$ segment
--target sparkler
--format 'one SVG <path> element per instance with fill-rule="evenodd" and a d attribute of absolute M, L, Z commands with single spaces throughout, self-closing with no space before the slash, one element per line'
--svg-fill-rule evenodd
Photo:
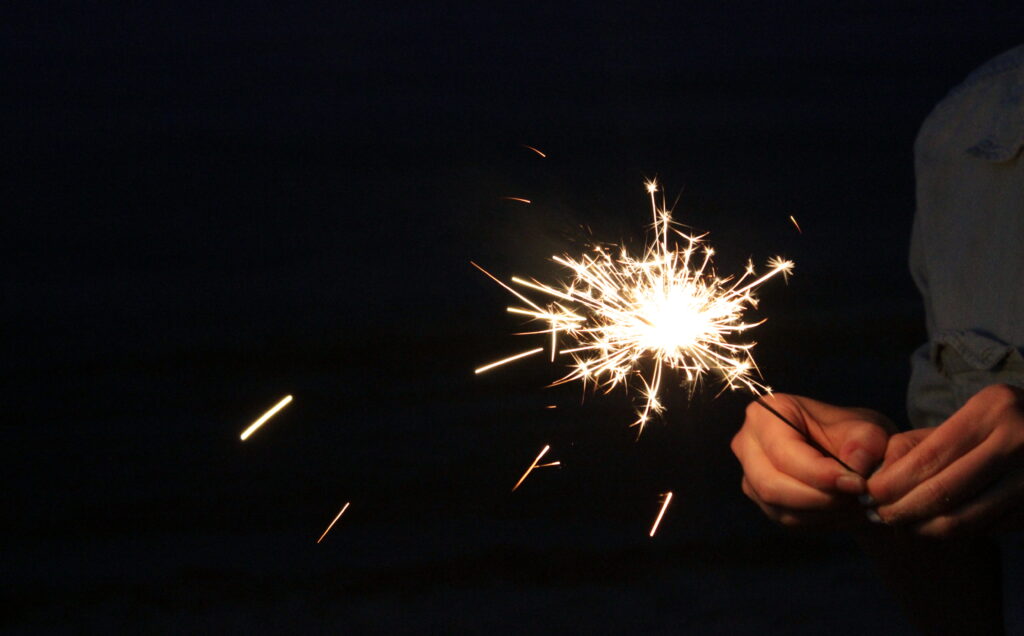
<path fill-rule="evenodd" d="M 291 395 L 287 395 L 274 406 L 266 412 L 257 420 L 241 433 L 240 438 L 242 441 L 246 440 L 267 421 L 283 408 L 289 404 L 293 399 Z"/>
<path fill-rule="evenodd" d="M 669 504 L 674 494 L 670 491 L 664 494 L 664 498 L 662 506 L 655 520 L 649 533 L 650 538 L 654 536 Z"/>
<path fill-rule="evenodd" d="M 572 272 L 569 282 L 553 284 L 513 276 L 508 285 L 475 263 L 471 263 L 524 304 L 507 310 L 546 324 L 546 328 L 528 333 L 549 335 L 552 361 L 558 354 L 571 357 L 570 371 L 551 386 L 578 380 L 609 392 L 620 386 L 637 392 L 641 398 L 634 423 L 641 431 L 652 415 L 665 411 L 659 396 L 668 371 L 679 372 L 691 395 L 711 372 L 721 377 L 723 390 L 745 388 L 757 395 L 771 390 L 762 383 L 751 352 L 755 342 L 735 342 L 737 336 L 764 321 L 743 322 L 743 313 L 758 303 L 753 290 L 769 279 L 792 272 L 793 262 L 777 257 L 768 260 L 768 272 L 758 275 L 751 261 L 739 277 L 718 277 L 712 262 L 714 250 L 703 242 L 704 236 L 687 235 L 677 228 L 665 203 L 657 200 L 658 183 L 646 182 L 653 216 L 654 237 L 639 256 L 631 255 L 625 246 L 612 247 L 598 244 L 579 257 L 554 256 L 552 260 Z M 539 348 L 476 369 L 476 374 L 538 352 Z M 547 303 L 531 299 L 517 288 L 548 296 Z M 560 336 L 570 342 L 568 348 L 559 348 Z"/>

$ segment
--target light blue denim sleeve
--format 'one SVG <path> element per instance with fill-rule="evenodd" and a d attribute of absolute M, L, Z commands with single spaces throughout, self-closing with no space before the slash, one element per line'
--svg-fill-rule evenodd
<path fill-rule="evenodd" d="M 908 413 L 913 426 L 937 426 L 983 386 L 1001 382 L 1024 387 L 1024 364 L 1020 355 L 1024 347 L 1024 161 L 1020 155 L 1024 144 L 1024 45 L 1002 54 L 974 72 L 937 105 L 923 124 L 915 144 L 916 206 L 910 253 L 911 272 L 924 300 L 929 341 L 912 355 L 912 376 L 908 391 Z"/>

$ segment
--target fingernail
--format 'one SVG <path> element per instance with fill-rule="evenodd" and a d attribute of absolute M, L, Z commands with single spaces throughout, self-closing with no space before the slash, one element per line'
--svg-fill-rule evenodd
<path fill-rule="evenodd" d="M 883 524 L 884 522 L 876 510 L 872 509 L 865 510 L 865 514 L 869 522 L 876 524 Z"/>
<path fill-rule="evenodd" d="M 864 479 L 860 476 L 853 473 L 845 473 L 836 478 L 835 485 L 837 489 L 843 492 L 851 494 L 858 494 L 863 493 L 866 486 Z"/>
<path fill-rule="evenodd" d="M 858 496 L 858 501 L 862 506 L 872 508 L 876 506 L 877 502 L 873 496 L 869 493 L 864 493 Z"/>

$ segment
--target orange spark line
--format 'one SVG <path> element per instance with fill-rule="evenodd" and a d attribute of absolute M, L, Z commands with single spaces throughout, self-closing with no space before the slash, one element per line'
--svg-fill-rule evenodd
<path fill-rule="evenodd" d="M 252 424 L 244 431 L 240 435 L 241 440 L 244 441 L 250 436 L 268 420 L 292 401 L 293 397 L 291 395 L 287 395 Z"/>
<path fill-rule="evenodd" d="M 350 502 L 346 502 L 342 508 L 323 533 L 317 541 L 318 545 L 330 531 L 338 520 L 342 515 L 346 511 L 350 504 Z"/>
<path fill-rule="evenodd" d="M 539 466 L 537 464 L 541 459 L 550 449 L 550 445 L 546 445 L 539 454 L 512 489 L 513 493 L 523 482 L 532 471 Z"/>
<path fill-rule="evenodd" d="M 662 507 L 650 531 L 649 536 L 652 537 L 654 536 L 665 512 L 672 498 L 673 494 L 670 490 L 669 492 L 665 493 L 665 498 Z"/>
<path fill-rule="evenodd" d="M 797 221 L 793 215 L 790 215 L 789 218 L 798 231 L 798 232 L 802 234 L 802 230 L 799 225 Z"/>
<path fill-rule="evenodd" d="M 476 369 L 473 373 L 479 374 L 497 366 L 543 351 L 542 347 L 528 351 L 497 361 Z"/>
<path fill-rule="evenodd" d="M 523 144 L 523 147 L 532 151 L 539 155 L 541 157 L 545 159 L 547 155 L 541 151 L 536 148 L 529 145 Z"/>
<path fill-rule="evenodd" d="M 533 202 L 530 200 L 525 198 L 517 197 L 507 196 L 501 198 L 508 200 L 515 201 L 527 204 L 531 204 Z"/>

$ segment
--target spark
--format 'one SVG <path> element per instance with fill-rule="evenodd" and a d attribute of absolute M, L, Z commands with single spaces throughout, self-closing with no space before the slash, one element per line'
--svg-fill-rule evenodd
<path fill-rule="evenodd" d="M 802 229 L 793 215 L 790 215 L 789 218 L 792 223 L 798 231 L 798 233 L 802 233 Z"/>
<path fill-rule="evenodd" d="M 546 158 L 547 156 L 545 153 L 536 148 L 529 145 L 523 144 L 523 147 L 532 151 L 538 155 L 543 158 Z"/>
<path fill-rule="evenodd" d="M 657 530 L 667 508 L 674 494 L 670 491 L 663 495 L 664 499 L 661 509 L 650 531 L 649 536 L 653 537 Z"/>
<path fill-rule="evenodd" d="M 486 365 L 475 370 L 474 373 L 479 374 L 493 368 L 521 358 L 541 352 L 544 348 L 535 348 L 535 349 L 518 354 L 509 357 Z"/>
<path fill-rule="evenodd" d="M 569 271 L 568 281 L 546 284 L 535 279 L 513 276 L 507 284 L 478 265 L 471 263 L 524 304 L 507 310 L 545 324 L 545 328 L 533 332 L 550 338 L 551 355 L 571 357 L 568 372 L 551 386 L 574 381 L 609 392 L 620 386 L 635 396 L 637 418 L 633 423 L 641 432 L 652 416 L 665 411 L 660 395 L 673 373 L 692 395 L 710 374 L 722 381 L 722 390 L 744 388 L 757 395 L 771 391 L 762 383 L 752 353 L 755 342 L 739 340 L 746 331 L 765 321 L 745 322 L 742 315 L 757 304 L 754 289 L 780 273 L 785 279 L 793 268 L 793 263 L 778 256 L 769 260 L 766 273 L 758 274 L 750 261 L 739 276 L 718 276 L 713 265 L 714 250 L 704 242 L 705 235 L 688 235 L 679 230 L 663 200 L 658 199 L 659 184 L 653 180 L 645 182 L 653 217 L 653 236 L 638 256 L 624 246 L 592 245 L 580 256 L 553 256 L 552 261 Z M 477 369 L 477 373 L 542 350 L 535 349 Z M 529 291 L 549 297 L 547 304 L 530 299 Z"/>
<path fill-rule="evenodd" d="M 263 415 L 249 426 L 246 430 L 241 433 L 240 437 L 242 441 L 246 440 L 269 419 L 292 401 L 292 395 L 287 395 L 274 406 L 263 414 Z"/>
<path fill-rule="evenodd" d="M 532 471 L 537 468 L 560 466 L 560 462 L 558 461 L 540 465 L 538 463 L 550 449 L 550 445 L 545 445 L 538 455 L 512 489 L 512 493 L 518 488 Z"/>
<path fill-rule="evenodd" d="M 346 502 L 344 505 L 317 541 L 318 545 L 330 531 L 349 506 L 351 502 Z"/>
<path fill-rule="evenodd" d="M 530 204 L 533 202 L 530 200 L 525 198 L 509 196 L 507 196 L 502 199 L 519 202 L 526 204 Z"/>

